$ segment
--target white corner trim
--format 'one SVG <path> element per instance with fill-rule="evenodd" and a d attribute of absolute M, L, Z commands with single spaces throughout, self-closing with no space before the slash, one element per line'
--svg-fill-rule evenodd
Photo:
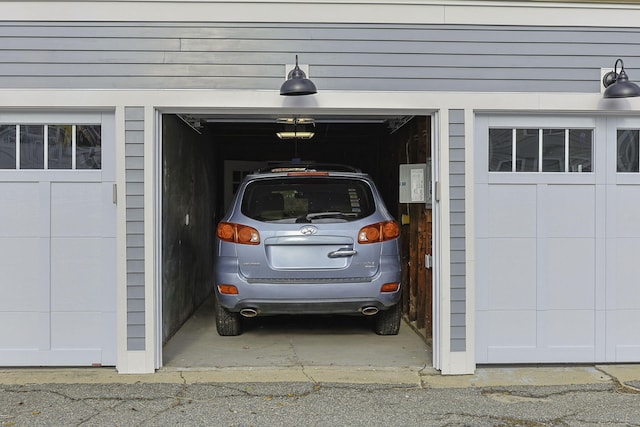
<path fill-rule="evenodd" d="M 469 352 L 451 352 L 447 360 L 448 363 L 444 364 L 441 369 L 441 373 L 444 375 L 469 375 L 474 373 L 474 371 L 469 371 L 468 367 L 473 361 L 468 353 Z"/>
<path fill-rule="evenodd" d="M 116 310 L 117 346 L 116 369 L 120 372 L 127 372 L 129 364 L 127 353 L 127 285 L 126 226 L 126 200 L 125 196 L 126 180 L 125 153 L 125 119 L 124 106 L 116 106 L 115 111 L 115 152 L 117 197 L 116 240 L 117 253 L 116 258 L 116 291 L 117 305 Z"/>
<path fill-rule="evenodd" d="M 451 358 L 450 342 L 451 336 L 450 329 L 451 305 L 450 294 L 451 290 L 450 269 L 450 232 L 449 171 L 449 109 L 443 109 L 438 112 L 439 126 L 439 163 L 440 167 L 439 174 L 439 200 L 438 204 L 440 240 L 439 267 L 440 267 L 438 297 L 438 333 L 437 350 L 440 369 L 443 374 L 450 370 Z"/>
<path fill-rule="evenodd" d="M 473 270 L 469 268 L 468 262 L 473 255 L 473 248 L 469 246 L 469 234 L 473 235 L 473 221 L 469 222 L 470 210 L 466 210 L 465 214 L 466 234 L 467 279 L 466 312 L 465 326 L 466 334 L 466 351 L 451 352 L 451 305 L 450 232 L 449 147 L 449 110 L 439 110 L 440 194 L 439 210 L 440 250 L 440 287 L 438 292 L 439 316 L 438 322 L 439 326 L 438 334 L 439 369 L 443 375 L 451 375 L 472 374 L 475 370 L 475 344 L 473 323 L 475 315 L 475 305 L 472 280 Z M 470 207 L 469 196 L 473 197 L 472 185 L 469 185 L 469 179 L 473 180 L 472 160 L 473 156 L 473 111 L 466 108 L 465 113 L 465 204 Z"/>
<path fill-rule="evenodd" d="M 475 205 L 474 177 L 475 171 L 474 167 L 475 139 L 475 115 L 472 109 L 466 109 L 464 114 L 465 126 L 465 204 L 466 208 L 465 212 L 466 278 L 466 306 L 465 310 L 466 316 L 465 322 L 466 326 L 466 358 L 463 369 L 464 373 L 470 374 L 475 372 L 476 365 L 475 360 L 475 315 L 476 311 L 475 292 L 475 217 L 474 213 Z"/>
<path fill-rule="evenodd" d="M 144 236 L 145 247 L 144 254 L 145 259 L 144 263 L 145 313 L 145 362 L 147 367 L 151 372 L 156 368 L 157 352 L 162 350 L 157 342 L 158 332 L 157 312 L 156 255 L 157 236 L 156 229 L 156 147 L 155 108 L 145 105 L 144 110 Z"/>
<path fill-rule="evenodd" d="M 118 364 L 117 369 L 118 373 L 123 374 L 146 374 L 153 373 L 156 371 L 148 366 L 148 351 L 127 351 L 118 357 L 123 360 Z"/>

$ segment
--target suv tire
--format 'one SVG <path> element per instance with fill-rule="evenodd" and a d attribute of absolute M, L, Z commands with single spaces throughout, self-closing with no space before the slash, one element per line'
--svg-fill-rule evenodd
<path fill-rule="evenodd" d="M 219 304 L 219 303 L 216 297 L 215 304 L 215 309 L 216 327 L 217 331 L 220 336 L 236 336 L 241 334 L 241 319 L 239 313 L 230 312 Z"/>
<path fill-rule="evenodd" d="M 381 335 L 397 335 L 399 331 L 402 317 L 402 307 L 400 303 L 398 303 L 388 309 L 380 312 L 376 316 L 374 329 L 376 334 Z"/>

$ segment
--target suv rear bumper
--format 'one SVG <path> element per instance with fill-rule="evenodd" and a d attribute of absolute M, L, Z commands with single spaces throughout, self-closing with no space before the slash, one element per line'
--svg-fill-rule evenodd
<path fill-rule="evenodd" d="M 233 307 L 228 309 L 233 312 L 241 312 L 248 309 L 255 311 L 256 315 L 300 314 L 375 314 L 375 311 L 383 311 L 394 305 L 400 301 L 400 292 L 396 292 L 393 296 L 398 298 L 385 302 L 377 300 L 332 301 L 332 300 L 321 301 L 315 300 L 311 301 L 307 300 L 276 301 L 254 300 L 244 300 Z"/>
<path fill-rule="evenodd" d="M 401 282 L 401 271 L 396 268 L 383 268 L 377 275 L 366 281 L 346 282 L 342 279 L 334 281 L 330 279 L 324 281 L 318 278 L 305 282 L 298 281 L 290 282 L 278 280 L 269 281 L 269 279 L 249 281 L 237 272 L 225 273 L 221 267 L 216 270 L 216 284 L 235 285 L 239 294 L 221 294 L 216 286 L 215 292 L 221 306 L 232 312 L 238 312 L 244 309 L 254 309 L 260 314 L 361 314 L 363 308 L 374 308 L 384 310 L 398 303 L 401 297 L 401 288 L 394 292 L 379 292 L 383 284 Z M 383 256 L 383 265 L 387 267 L 386 260 Z M 395 256 L 388 258 L 397 260 Z M 391 265 L 400 266 L 396 262 Z"/>
<path fill-rule="evenodd" d="M 239 291 L 238 295 L 221 294 L 216 287 L 216 296 L 220 304 L 231 312 L 237 312 L 248 307 L 254 309 L 260 314 L 286 314 L 311 313 L 316 314 L 347 313 L 354 314 L 361 313 L 364 307 L 374 307 L 380 310 L 384 310 L 398 303 L 401 297 L 401 288 L 395 292 L 378 292 L 381 285 L 395 281 L 387 281 L 381 282 L 375 281 L 361 284 L 346 283 L 334 284 L 298 284 L 294 285 L 274 284 L 268 284 L 267 292 L 247 292 L 247 287 L 252 288 L 257 284 L 237 286 Z M 260 287 L 266 284 L 256 285 Z"/>

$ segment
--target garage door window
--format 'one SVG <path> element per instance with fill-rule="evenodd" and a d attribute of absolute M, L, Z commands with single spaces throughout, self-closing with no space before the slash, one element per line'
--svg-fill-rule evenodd
<path fill-rule="evenodd" d="M 23 170 L 44 169 L 102 169 L 102 142 L 100 125 L 82 124 L 47 125 L 38 124 L 8 125 L 0 125 L 0 169 L 19 169 Z"/>
<path fill-rule="evenodd" d="M 640 172 L 639 152 L 640 130 L 629 130 L 619 129 L 617 132 L 617 172 Z"/>
<path fill-rule="evenodd" d="M 592 172 L 593 142 L 593 129 L 561 129 L 523 128 L 489 128 L 489 172 Z"/>
<path fill-rule="evenodd" d="M 16 126 L 6 125 L 0 125 L 0 169 L 16 169 Z"/>

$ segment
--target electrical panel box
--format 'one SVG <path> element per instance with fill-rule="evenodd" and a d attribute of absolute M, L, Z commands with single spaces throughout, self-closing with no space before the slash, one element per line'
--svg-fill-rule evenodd
<path fill-rule="evenodd" d="M 427 163 L 415 164 L 399 164 L 399 203 L 423 203 L 430 206 L 432 202 L 431 167 L 431 161 L 427 158 Z"/>

